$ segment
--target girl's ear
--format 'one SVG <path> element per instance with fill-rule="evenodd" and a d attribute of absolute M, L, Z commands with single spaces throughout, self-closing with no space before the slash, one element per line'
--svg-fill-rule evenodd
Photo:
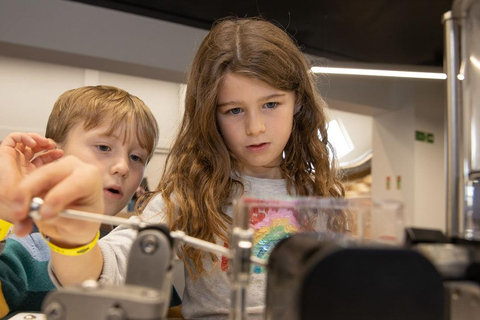
<path fill-rule="evenodd" d="M 297 103 L 295 106 L 294 111 L 294 115 L 298 113 L 298 110 L 299 112 L 302 106 L 300 103 Z"/>
<path fill-rule="evenodd" d="M 294 115 L 298 113 L 298 110 L 299 112 L 302 106 L 302 100 L 299 93 L 297 91 L 296 95 L 294 111 Z"/>

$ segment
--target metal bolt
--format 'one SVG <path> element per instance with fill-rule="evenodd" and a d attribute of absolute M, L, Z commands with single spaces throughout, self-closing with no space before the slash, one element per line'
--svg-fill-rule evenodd
<path fill-rule="evenodd" d="M 157 298 L 159 296 L 159 292 L 158 290 L 146 289 L 140 292 L 141 295 L 144 296 L 151 298 Z"/>
<path fill-rule="evenodd" d="M 127 319 L 124 310 L 119 307 L 112 307 L 108 309 L 106 316 L 106 320 L 125 320 Z"/>
<path fill-rule="evenodd" d="M 99 286 L 98 282 L 95 280 L 91 279 L 89 280 L 85 280 L 81 285 L 82 289 L 90 291 L 92 291 L 98 288 Z"/>
<path fill-rule="evenodd" d="M 152 235 L 147 235 L 142 239 L 141 243 L 141 247 L 144 252 L 148 254 L 152 254 L 156 251 L 158 247 L 158 243 L 156 237 Z"/>
<path fill-rule="evenodd" d="M 480 303 L 480 297 L 477 295 L 473 294 L 471 298 L 471 304 L 474 305 L 479 305 Z"/>
<path fill-rule="evenodd" d="M 64 319 L 64 314 L 65 314 L 63 306 L 57 301 L 52 301 L 47 305 L 45 309 L 45 313 L 47 317 L 48 320 L 60 320 Z"/>
<path fill-rule="evenodd" d="M 32 218 L 37 219 L 41 219 L 41 217 L 39 213 L 39 211 L 43 203 L 43 201 L 41 198 L 37 198 L 37 197 L 32 199 L 30 206 L 29 214 Z"/>
<path fill-rule="evenodd" d="M 451 299 L 454 300 L 459 300 L 461 295 L 461 294 L 460 290 L 456 289 L 454 289 L 451 293 Z"/>

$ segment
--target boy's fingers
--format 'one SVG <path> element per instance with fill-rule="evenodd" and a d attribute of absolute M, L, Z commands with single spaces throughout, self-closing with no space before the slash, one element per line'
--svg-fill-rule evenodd
<path fill-rule="evenodd" d="M 24 154 L 28 159 L 32 159 L 34 155 L 39 152 L 45 151 L 52 150 L 56 148 L 56 143 L 51 139 L 46 138 L 36 133 L 14 132 L 16 133 L 9 134 L 2 142 L 0 146 L 13 148 Z"/>
<path fill-rule="evenodd" d="M 19 185 L 17 189 L 17 194 L 15 198 L 16 203 L 24 209 L 27 204 L 33 197 L 45 194 L 43 204 L 40 211 L 41 215 L 46 218 L 53 216 L 67 207 L 73 207 L 89 211 L 98 212 L 103 212 L 103 185 L 100 172 L 96 167 L 82 162 L 74 157 L 67 157 L 49 165 L 40 167 L 25 178 Z"/>
<path fill-rule="evenodd" d="M 19 144 L 23 144 L 24 145 L 32 148 L 38 145 L 39 146 L 44 149 L 51 149 L 55 147 L 55 142 L 52 140 L 44 137 L 36 133 L 15 132 L 10 134 L 3 140 L 1 144 L 2 146 L 15 147 Z"/>
<path fill-rule="evenodd" d="M 36 143 L 35 145 L 28 147 L 31 147 L 34 152 L 35 153 L 48 150 L 52 150 L 56 148 L 56 144 L 52 139 L 48 139 L 41 136 L 36 137 L 35 135 L 34 137 L 33 137 Z"/>
<path fill-rule="evenodd" d="M 63 150 L 59 149 L 54 149 L 41 154 L 31 161 L 31 163 L 35 165 L 37 167 L 50 163 L 61 158 L 64 154 Z"/>
<path fill-rule="evenodd" d="M 14 148 L 18 145 L 16 144 L 22 143 L 26 145 L 34 145 L 37 143 L 36 142 L 31 135 L 21 132 L 16 132 L 10 134 L 2 141 L 1 146 L 5 146 Z"/>

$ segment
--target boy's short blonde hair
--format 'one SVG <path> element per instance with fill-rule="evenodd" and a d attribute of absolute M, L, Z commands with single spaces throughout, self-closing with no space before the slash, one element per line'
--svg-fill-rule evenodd
<path fill-rule="evenodd" d="M 121 89 L 111 86 L 98 85 L 100 86 L 87 86 L 67 91 L 60 96 L 55 103 L 47 124 L 46 133 L 46 137 L 52 139 L 58 143 L 64 143 L 71 129 L 81 122 L 86 130 L 108 124 L 109 128 L 106 134 L 112 134 L 121 124 L 125 124 L 128 129 L 124 134 L 124 140 L 131 133 L 135 134 L 141 147 L 145 149 L 149 152 L 148 161 L 153 154 L 158 141 L 158 125 L 151 111 L 141 99 Z"/>

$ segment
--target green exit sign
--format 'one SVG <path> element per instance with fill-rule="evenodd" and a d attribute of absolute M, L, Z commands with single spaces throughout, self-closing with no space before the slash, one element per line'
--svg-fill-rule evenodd
<path fill-rule="evenodd" d="M 417 130 L 416 132 L 415 130 L 415 140 L 430 143 L 434 143 L 434 135 L 433 133 L 429 133 Z"/>

